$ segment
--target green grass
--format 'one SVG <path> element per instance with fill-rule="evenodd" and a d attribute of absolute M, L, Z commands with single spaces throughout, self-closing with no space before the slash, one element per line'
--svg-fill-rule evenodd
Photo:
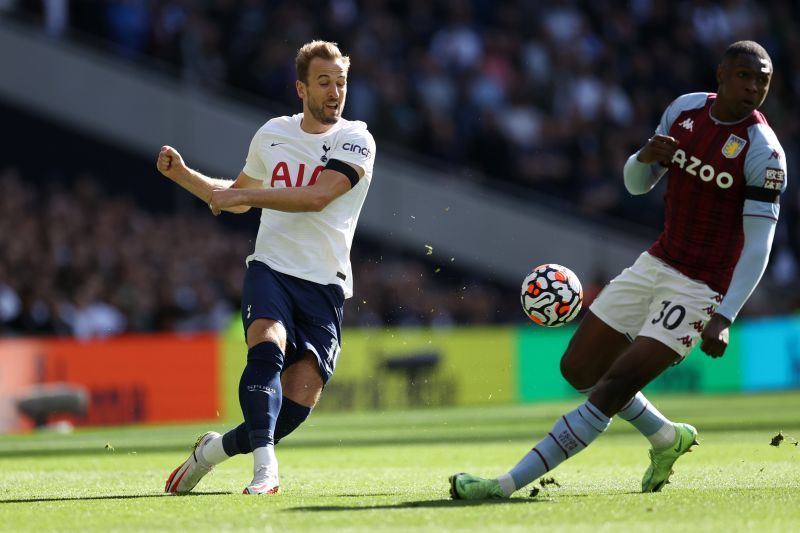
<path fill-rule="evenodd" d="M 510 501 L 479 503 L 449 501 L 447 475 L 462 470 L 485 476 L 501 474 L 514 464 L 572 403 L 340 415 L 318 414 L 277 448 L 281 467 L 282 494 L 258 498 L 238 494 L 250 478 L 250 457 L 234 457 L 202 481 L 195 494 L 180 498 L 161 493 L 167 474 L 184 459 L 196 435 L 207 429 L 225 430 L 225 425 L 135 427 L 77 431 L 71 434 L 43 433 L 0 437 L 0 531 L 449 531 L 676 531 L 794 531 L 800 523 L 800 449 L 788 440 L 777 448 L 768 444 L 777 431 L 800 438 L 800 393 L 773 395 L 713 397 L 663 397 L 656 400 L 664 413 L 699 427 L 701 445 L 677 463 L 673 481 L 661 494 L 638 494 L 638 487 L 647 462 L 647 442 L 621 419 L 587 450 L 551 473 L 561 487 L 549 486 L 533 499 L 522 489 Z"/>

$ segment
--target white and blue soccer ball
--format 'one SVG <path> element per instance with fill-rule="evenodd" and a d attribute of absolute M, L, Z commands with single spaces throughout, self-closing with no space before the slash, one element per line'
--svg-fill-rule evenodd
<path fill-rule="evenodd" d="M 570 322 L 577 316 L 581 309 L 583 297 L 583 290 L 579 279 L 569 268 L 556 264 L 543 264 L 532 270 L 525 278 L 521 287 L 521 303 L 526 314 L 534 323 L 547 327 L 559 327 Z"/>

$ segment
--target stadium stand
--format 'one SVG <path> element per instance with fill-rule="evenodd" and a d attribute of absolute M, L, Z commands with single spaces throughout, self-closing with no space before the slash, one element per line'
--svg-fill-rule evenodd
<path fill-rule="evenodd" d="M 633 202 L 621 187 L 620 170 L 626 156 L 649 134 L 664 106 L 677 94 L 716 84 L 709 74 L 724 45 L 736 38 L 752 38 L 764 44 L 776 65 L 776 76 L 764 110 L 783 145 L 791 166 L 798 153 L 800 114 L 795 105 L 800 87 L 794 77 L 800 52 L 796 31 L 800 10 L 795 2 L 780 0 L 766 4 L 748 1 L 674 3 L 661 0 L 590 2 L 563 0 L 550 3 L 513 1 L 369 1 L 257 2 L 244 0 L 88 2 L 8 0 L 0 4 L 0 14 L 37 26 L 50 38 L 75 40 L 107 51 L 119 61 L 141 64 L 216 93 L 294 107 L 292 55 L 295 45 L 317 36 L 338 41 L 354 60 L 346 116 L 367 121 L 378 140 L 441 163 L 467 167 L 475 183 L 535 202 L 553 198 L 570 204 L 578 217 L 607 216 L 656 228 L 661 222 L 660 195 Z M 71 192 L 30 188 L 27 168 L 3 170 L 2 187 L 39 204 L 52 203 L 56 213 L 36 209 L 39 218 L 5 216 L 0 246 L 0 327 L 8 331 L 82 334 L 74 311 L 92 301 L 106 305 L 94 311 L 103 331 L 212 328 L 237 306 L 237 272 L 248 247 L 247 234 L 232 239 L 214 234 L 208 256 L 196 262 L 231 274 L 215 286 L 192 285 L 191 275 L 163 292 L 168 276 L 158 282 L 146 278 L 148 269 L 182 278 L 181 266 L 164 267 L 171 255 L 162 264 L 138 265 L 136 271 L 113 270 L 124 258 L 111 257 L 94 219 L 49 226 L 61 211 L 81 213 L 102 193 L 86 179 Z M 420 255 L 401 255 L 389 245 L 363 242 L 355 250 L 357 297 L 350 301 L 346 319 L 352 324 L 445 324 L 520 321 L 512 288 L 491 283 L 475 273 L 454 271 L 435 280 L 435 265 Z M 800 307 L 798 284 L 798 189 L 791 186 L 782 204 L 782 214 L 767 280 L 745 310 L 748 314 L 785 313 Z M 96 212 L 97 220 L 129 215 L 122 223 L 135 243 L 135 219 L 152 226 L 206 224 L 190 213 L 168 215 L 140 211 L 129 199 L 101 196 L 116 207 Z M 68 256 L 66 274 L 34 260 L 47 251 L 23 249 L 37 240 L 17 238 L 53 230 L 47 240 L 61 243 L 60 252 Z M 40 327 L 30 320 L 36 309 L 49 309 L 50 323 Z M 584 280 L 590 294 L 603 284 L 605 273 L 597 272 L 596 279 Z M 135 245 L 171 247 L 170 241 Z M 125 301 L 125 290 L 137 295 Z M 32 283 L 36 276 L 50 283 Z"/>

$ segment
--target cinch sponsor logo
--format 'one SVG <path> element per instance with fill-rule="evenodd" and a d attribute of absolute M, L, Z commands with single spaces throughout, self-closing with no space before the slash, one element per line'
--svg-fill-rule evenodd
<path fill-rule="evenodd" d="M 349 142 L 343 143 L 342 149 L 347 151 L 356 152 L 366 157 L 370 156 L 370 151 L 368 147 L 364 147 Z"/>
<path fill-rule="evenodd" d="M 688 174 L 699 177 L 702 181 L 707 182 L 716 181 L 717 186 L 722 189 L 730 188 L 733 184 L 734 180 L 731 174 L 727 172 L 723 172 L 717 173 L 715 169 L 709 164 L 704 164 L 701 160 L 694 156 L 688 156 L 684 150 L 678 149 L 673 156 L 671 162 L 677 165 Z"/>

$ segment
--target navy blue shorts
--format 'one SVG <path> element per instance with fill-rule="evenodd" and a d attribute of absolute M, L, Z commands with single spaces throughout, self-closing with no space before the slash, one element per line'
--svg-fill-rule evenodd
<path fill-rule="evenodd" d="M 262 262 L 251 260 L 247 268 L 242 295 L 242 320 L 245 333 L 254 320 L 264 318 L 278 321 L 285 327 L 287 334 L 286 358 L 284 368 L 288 367 L 307 350 L 315 355 L 323 382 L 327 383 L 333 373 L 340 352 L 341 342 L 341 328 L 343 317 L 344 295 L 341 287 L 337 285 L 324 285 L 308 281 L 275 271 Z"/>

